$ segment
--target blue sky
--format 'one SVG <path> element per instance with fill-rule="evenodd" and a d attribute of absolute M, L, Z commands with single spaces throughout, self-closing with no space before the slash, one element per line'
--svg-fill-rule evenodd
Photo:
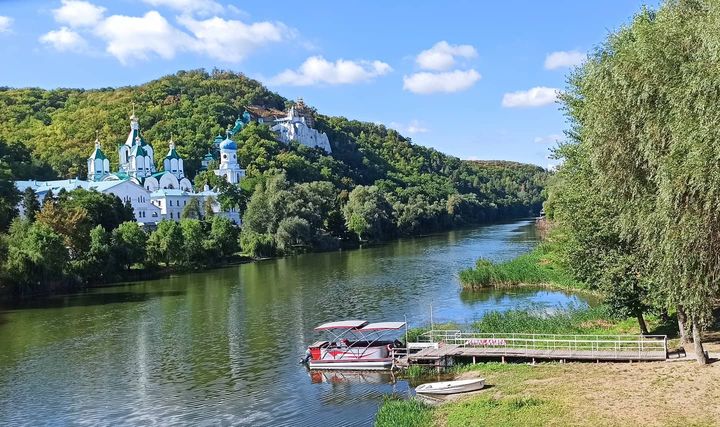
<path fill-rule="evenodd" d="M 237 71 L 258 79 L 287 98 L 302 97 L 324 114 L 382 123 L 395 128 L 416 142 L 465 159 L 505 159 L 549 166 L 548 151 L 567 126 L 554 100 L 555 89 L 564 87 L 566 73 L 611 32 L 627 22 L 645 4 L 655 7 L 659 1 L 614 0 L 552 1 L 508 0 L 501 2 L 457 1 L 450 2 L 424 1 L 366 2 L 310 1 L 247 2 L 215 0 L 54 0 L 48 1 L 0 0 L 0 86 L 78 87 L 91 88 L 137 84 L 183 69 L 215 67 Z"/>

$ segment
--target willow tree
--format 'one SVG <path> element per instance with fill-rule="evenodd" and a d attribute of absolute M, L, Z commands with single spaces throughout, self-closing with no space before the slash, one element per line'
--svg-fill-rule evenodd
<path fill-rule="evenodd" d="M 718 294 L 720 277 L 720 125 L 720 0 L 678 0 L 666 2 L 657 12 L 646 9 L 637 15 L 629 25 L 609 37 L 570 78 L 568 91 L 563 95 L 563 102 L 580 144 L 588 151 L 588 157 L 604 195 L 617 208 L 618 216 L 605 219 L 617 224 L 622 240 L 636 242 L 636 256 L 650 267 L 647 271 L 655 293 L 663 296 L 665 305 L 683 307 L 691 322 L 697 360 L 706 363 L 701 340 L 701 328 L 710 318 L 712 305 Z"/>

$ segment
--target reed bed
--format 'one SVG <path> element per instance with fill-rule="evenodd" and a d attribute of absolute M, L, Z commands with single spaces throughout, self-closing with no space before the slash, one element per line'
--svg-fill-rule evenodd
<path fill-rule="evenodd" d="M 459 274 L 460 280 L 464 287 L 471 289 L 479 289 L 496 286 L 510 286 L 523 284 L 538 285 L 549 285 L 560 288 L 569 289 L 588 289 L 584 284 L 575 280 L 564 266 L 550 243 L 545 243 L 538 246 L 532 251 L 505 262 L 497 263 L 481 258 L 476 263 L 475 267 L 462 270 Z"/>

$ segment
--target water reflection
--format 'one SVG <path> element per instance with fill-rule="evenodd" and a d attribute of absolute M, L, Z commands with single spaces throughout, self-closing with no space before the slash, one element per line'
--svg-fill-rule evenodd
<path fill-rule="evenodd" d="M 507 259 L 532 247 L 537 242 L 532 223 L 526 221 L 401 240 L 391 244 L 348 251 L 304 255 L 107 288 L 0 309 L 0 413 L 0 425 L 69 424 L 223 424 L 246 425 L 370 424 L 384 394 L 410 392 L 406 382 L 368 374 L 354 377 L 352 373 L 312 376 L 298 362 L 307 344 L 319 337 L 312 329 L 319 323 L 346 318 L 363 318 L 371 321 L 408 319 L 411 327 L 429 323 L 431 304 L 435 321 L 471 322 L 490 309 L 502 310 L 531 304 L 551 307 L 560 304 L 584 304 L 584 299 L 567 293 L 524 289 L 463 294 L 455 274 L 481 256 L 495 260 Z"/>

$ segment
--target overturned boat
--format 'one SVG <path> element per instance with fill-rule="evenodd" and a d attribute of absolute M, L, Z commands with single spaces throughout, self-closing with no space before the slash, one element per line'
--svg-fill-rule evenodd
<path fill-rule="evenodd" d="M 382 322 L 372 323 L 362 320 L 345 320 L 334 322 L 325 323 L 313 328 L 317 331 L 326 331 L 330 336 L 329 340 L 316 341 L 308 347 L 304 361 L 312 369 L 345 370 L 387 370 L 392 368 L 394 359 L 393 354 L 395 348 L 404 347 L 401 342 L 389 337 L 405 326 L 405 322 Z"/>
<path fill-rule="evenodd" d="M 485 378 L 476 379 L 449 381 L 421 384 L 414 390 L 419 394 L 426 394 L 445 395 L 475 391 L 480 390 L 485 387 Z"/>

